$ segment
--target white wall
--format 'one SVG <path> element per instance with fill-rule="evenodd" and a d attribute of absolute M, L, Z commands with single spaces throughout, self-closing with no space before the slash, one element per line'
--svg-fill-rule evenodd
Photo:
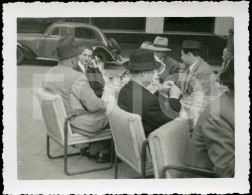
<path fill-rule="evenodd" d="M 163 33 L 163 29 L 164 19 L 163 17 L 147 17 L 146 20 L 146 32 L 149 33 Z"/>
<path fill-rule="evenodd" d="M 226 35 L 224 36 L 228 35 L 228 30 L 230 29 L 234 29 L 234 19 L 231 17 L 216 17 L 215 20 L 215 24 L 214 33 L 218 35 Z"/>

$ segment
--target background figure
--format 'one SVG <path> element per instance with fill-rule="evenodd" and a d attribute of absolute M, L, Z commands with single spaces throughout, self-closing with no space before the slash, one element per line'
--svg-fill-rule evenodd
<path fill-rule="evenodd" d="M 154 60 L 154 56 L 152 51 L 139 49 L 132 52 L 130 56 L 130 61 L 123 64 L 124 67 L 130 71 L 130 81 L 120 90 L 118 100 L 118 106 L 122 109 L 128 112 L 138 114 L 142 117 L 142 121 L 146 137 L 153 131 L 162 125 L 174 119 L 174 117 L 170 117 L 162 111 L 161 105 L 159 101 L 159 93 L 152 94 L 146 87 L 151 83 L 154 74 L 154 70 L 160 68 L 160 64 Z M 178 116 L 181 106 L 179 99 L 181 92 L 179 88 L 174 85 L 169 90 L 170 97 L 166 102 L 170 105 L 166 107 L 168 108 L 168 113 L 177 113 L 172 115 Z"/>
<path fill-rule="evenodd" d="M 223 61 L 222 66 L 222 72 L 228 71 L 233 72 L 234 72 L 234 57 L 232 51 L 231 52 L 230 48 L 226 48 L 228 47 L 224 48 L 222 57 Z"/>
<path fill-rule="evenodd" d="M 234 55 L 234 31 L 235 30 L 231 29 L 228 31 L 229 35 L 228 36 L 226 48 Z"/>

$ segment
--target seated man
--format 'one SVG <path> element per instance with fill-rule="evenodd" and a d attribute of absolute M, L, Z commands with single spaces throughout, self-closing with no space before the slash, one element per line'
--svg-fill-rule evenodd
<path fill-rule="evenodd" d="M 194 41 L 184 41 L 182 46 L 181 57 L 182 60 L 185 65 L 185 68 L 181 73 L 182 76 L 179 79 L 180 84 L 182 93 L 182 98 L 184 99 L 190 96 L 191 96 L 192 99 L 197 96 L 198 91 L 199 92 L 206 96 L 216 96 L 218 93 L 218 89 L 216 83 L 214 74 L 212 68 L 200 57 L 201 51 L 201 43 Z"/>
<path fill-rule="evenodd" d="M 155 60 L 161 64 L 161 66 L 160 68 L 156 70 L 155 76 L 158 78 L 160 83 L 162 83 L 167 80 L 171 80 L 175 82 L 177 81 L 178 77 L 179 70 L 180 68 L 180 64 L 175 60 L 168 55 L 168 51 L 171 51 L 171 49 L 167 48 L 168 46 L 168 39 L 164 37 L 157 36 L 154 41 L 151 45 L 146 42 L 143 43 L 140 48 L 144 49 L 148 49 L 154 51 Z"/>
<path fill-rule="evenodd" d="M 93 136 L 100 132 L 108 124 L 108 120 L 106 116 L 105 101 L 97 97 L 92 89 L 89 84 L 87 77 L 82 73 L 76 71 L 71 68 L 73 65 L 73 59 L 82 52 L 77 47 L 76 49 L 74 38 L 69 36 L 65 36 L 60 39 L 57 44 L 56 50 L 57 54 L 59 60 L 58 65 L 50 69 L 47 73 L 47 75 L 61 75 L 64 80 L 60 81 L 56 80 L 55 81 L 47 80 L 44 86 L 44 88 L 47 92 L 61 95 L 66 109 L 67 115 L 79 110 L 86 112 L 86 115 L 77 116 L 70 121 L 71 126 L 73 131 L 87 136 Z"/>
<path fill-rule="evenodd" d="M 224 84 L 228 84 L 229 91 L 225 93 L 218 99 L 211 103 L 202 113 L 193 132 L 188 151 L 185 165 L 192 167 L 206 169 L 214 172 L 217 176 L 222 178 L 229 177 L 234 177 L 235 167 L 235 133 L 234 110 L 234 77 L 231 75 L 226 75 L 225 77 L 221 76 L 221 80 Z M 198 177 L 198 176 L 186 173 L 183 175 L 186 177 Z"/>
<path fill-rule="evenodd" d="M 105 83 L 105 82 L 102 75 L 100 70 L 97 64 L 98 59 L 93 56 L 93 51 L 92 47 L 86 46 L 84 46 L 83 45 L 81 54 L 79 56 L 79 60 L 78 65 L 73 66 L 73 69 L 79 72 L 81 72 L 85 74 L 89 82 L 90 86 L 93 90 L 95 93 L 97 97 L 101 98 L 102 96 Z"/>
<path fill-rule="evenodd" d="M 171 87 L 169 93 L 170 97 L 164 104 L 159 101 L 163 99 L 159 97 L 159 93 L 152 94 L 146 87 L 151 83 L 154 74 L 154 70 L 160 68 L 161 65 L 155 61 L 153 52 L 148 50 L 143 50 L 139 49 L 132 52 L 129 62 L 124 63 L 123 66 L 130 71 L 130 79 L 128 83 L 120 90 L 118 100 L 118 106 L 124 110 L 128 112 L 138 114 L 142 117 L 142 121 L 146 137 L 153 131 L 165 123 L 169 122 L 177 117 L 181 107 L 179 100 L 179 97 L 181 93 L 179 88 L 174 85 Z M 164 85 L 162 89 L 167 89 Z"/>

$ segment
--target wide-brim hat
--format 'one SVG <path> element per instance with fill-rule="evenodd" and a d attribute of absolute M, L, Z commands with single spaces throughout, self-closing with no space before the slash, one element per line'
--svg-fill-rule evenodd
<path fill-rule="evenodd" d="M 137 49 L 133 51 L 132 52 L 129 59 L 129 60 L 122 64 L 124 68 L 131 70 L 134 70 L 145 71 L 157 69 L 161 67 L 161 64 L 155 60 L 153 51 L 148 50 L 144 49 Z"/>
<path fill-rule="evenodd" d="M 201 50 L 201 43 L 196 41 L 188 40 L 184 40 L 186 41 L 183 41 L 182 45 L 182 49 L 199 50 Z"/>
<path fill-rule="evenodd" d="M 152 45 L 148 46 L 148 49 L 155 51 L 171 51 L 171 49 L 166 47 L 168 47 L 168 39 L 164 37 L 157 36 L 154 41 Z"/>
<path fill-rule="evenodd" d="M 70 36 L 62 36 L 57 43 L 56 48 L 56 50 L 51 54 L 54 56 L 59 60 L 65 59 L 68 58 L 78 55 L 82 52 L 82 49 L 78 48 L 76 43 L 74 39 L 74 37 Z"/>

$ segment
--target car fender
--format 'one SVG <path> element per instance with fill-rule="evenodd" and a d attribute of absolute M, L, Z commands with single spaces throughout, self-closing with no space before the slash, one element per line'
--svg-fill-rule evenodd
<path fill-rule="evenodd" d="M 39 56 L 38 55 L 32 48 L 25 44 L 21 43 L 17 43 L 17 47 L 20 47 L 22 50 L 25 58 L 31 59 L 35 59 Z"/>
<path fill-rule="evenodd" d="M 111 52 L 106 48 L 102 46 L 93 46 L 94 53 L 95 52 L 101 52 L 105 54 L 106 56 L 108 61 L 115 61 L 115 59 Z"/>

